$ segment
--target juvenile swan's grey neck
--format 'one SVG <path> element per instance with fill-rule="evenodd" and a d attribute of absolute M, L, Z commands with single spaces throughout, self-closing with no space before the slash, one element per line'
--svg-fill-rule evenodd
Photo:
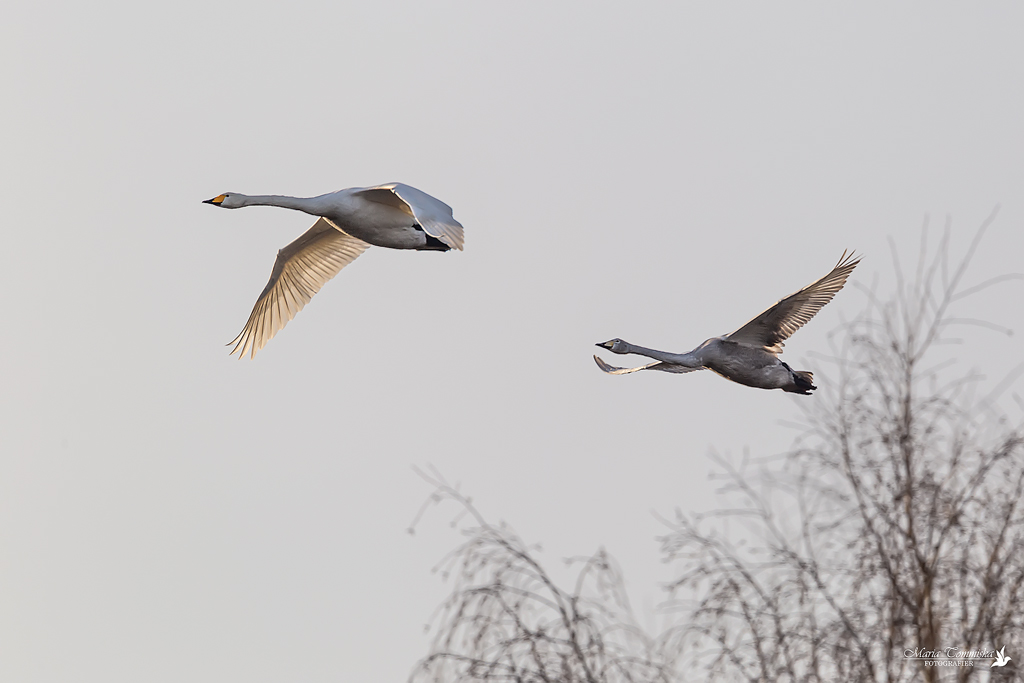
<path fill-rule="evenodd" d="M 628 353 L 641 355 L 655 359 L 663 362 L 692 368 L 701 367 L 701 363 L 694 353 L 691 352 L 679 354 L 655 350 L 644 347 L 631 344 L 627 342 Z"/>
<path fill-rule="evenodd" d="M 244 197 L 242 206 L 271 206 L 302 211 L 309 214 L 319 216 L 323 207 L 322 197 L 303 198 L 277 195 L 258 195 Z"/>

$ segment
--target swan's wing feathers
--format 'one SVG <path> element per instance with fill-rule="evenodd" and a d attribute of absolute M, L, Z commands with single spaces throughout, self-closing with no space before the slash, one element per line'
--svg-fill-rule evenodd
<path fill-rule="evenodd" d="M 648 369 L 657 370 L 674 373 L 685 373 L 703 369 L 702 367 L 696 367 L 694 368 L 671 364 L 658 361 L 642 366 L 631 368 L 622 368 L 609 365 L 595 354 L 594 359 L 600 369 L 609 374 L 618 375 L 627 374 Z"/>
<path fill-rule="evenodd" d="M 390 192 L 408 207 L 406 211 L 411 213 L 420 227 L 428 234 L 440 240 L 452 248 L 462 250 L 464 243 L 463 227 L 453 216 L 452 208 L 436 198 L 410 186 L 400 183 L 392 183 L 364 190 L 363 195 L 369 199 L 392 205 L 389 200 L 374 191 L 385 190 Z"/>
<path fill-rule="evenodd" d="M 594 359 L 599 368 L 606 373 L 616 375 L 627 374 L 650 368 L 657 365 L 662 363 L 658 361 L 643 366 L 631 368 L 626 368 L 611 366 L 598 356 L 594 355 Z"/>
<path fill-rule="evenodd" d="M 326 219 L 320 218 L 307 232 L 279 251 L 270 279 L 259 297 L 243 330 L 229 345 L 234 345 L 231 353 L 239 352 L 239 359 L 249 353 L 251 358 L 304 307 L 318 291 L 344 267 L 357 258 L 370 245 L 337 229 Z"/>
<path fill-rule="evenodd" d="M 409 216 L 415 218 L 413 210 L 409 203 L 404 200 L 400 197 L 387 186 L 358 189 L 357 193 L 360 198 L 397 209 L 403 212 Z"/>
<path fill-rule="evenodd" d="M 648 366 L 647 369 L 657 370 L 677 374 L 682 374 L 706 369 L 702 366 L 698 367 L 688 367 L 676 364 L 662 362 L 658 362 Z"/>
<path fill-rule="evenodd" d="M 730 341 L 754 347 L 762 347 L 775 354 L 781 353 L 784 341 L 814 317 L 843 287 L 848 278 L 862 258 L 852 253 L 848 255 L 845 251 L 839 262 L 827 275 L 780 301 L 725 338 Z"/>

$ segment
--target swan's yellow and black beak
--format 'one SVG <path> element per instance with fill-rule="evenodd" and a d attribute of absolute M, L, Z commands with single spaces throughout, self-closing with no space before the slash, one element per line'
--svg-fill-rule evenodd
<path fill-rule="evenodd" d="M 214 198 L 207 200 L 205 200 L 201 203 L 205 203 L 215 205 L 219 205 L 225 200 L 226 196 L 225 194 L 221 194 Z"/>
<path fill-rule="evenodd" d="M 611 350 L 613 345 L 613 342 L 614 341 L 610 340 L 603 343 L 599 343 L 595 345 L 597 346 L 608 350 Z"/>

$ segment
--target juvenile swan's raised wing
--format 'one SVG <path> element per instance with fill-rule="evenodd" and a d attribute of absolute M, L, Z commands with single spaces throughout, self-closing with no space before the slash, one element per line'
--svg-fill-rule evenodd
<path fill-rule="evenodd" d="M 239 359 L 249 352 L 251 358 L 309 302 L 314 294 L 343 268 L 357 258 L 370 245 L 337 229 L 326 219 L 320 218 L 307 232 L 279 251 L 270 279 L 257 301 L 243 330 L 229 345 L 234 345 L 231 353 L 239 352 Z"/>
<path fill-rule="evenodd" d="M 455 249 L 462 250 L 464 243 L 463 227 L 453 216 L 452 208 L 443 202 L 413 187 L 400 183 L 391 183 L 363 189 L 357 193 L 366 199 L 398 208 L 412 215 L 416 222 L 427 234 L 436 238 Z"/>
<path fill-rule="evenodd" d="M 766 350 L 777 355 L 782 352 L 783 342 L 804 325 L 842 289 L 849 276 L 860 261 L 860 257 L 844 252 L 838 264 L 826 276 L 783 299 L 728 336 L 726 340 L 753 347 L 762 347 Z"/>
<path fill-rule="evenodd" d="M 639 371 L 648 369 L 680 374 L 705 369 L 702 367 L 689 367 L 657 361 L 646 365 L 632 368 L 624 368 L 612 366 L 608 364 L 595 354 L 594 359 L 600 369 L 609 374 L 617 375 L 628 374 Z"/>

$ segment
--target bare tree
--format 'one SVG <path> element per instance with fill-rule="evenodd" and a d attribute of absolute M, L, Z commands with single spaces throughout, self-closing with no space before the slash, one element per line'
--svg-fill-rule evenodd
<path fill-rule="evenodd" d="M 595 683 L 670 681 L 671 667 L 661 658 L 659 646 L 635 626 L 618 567 L 602 549 L 591 557 L 568 560 L 580 567 L 572 591 L 558 587 L 536 557 L 538 548 L 527 546 L 508 525 L 490 525 L 475 509 L 471 501 L 437 474 L 418 473 L 435 488 L 427 504 L 453 501 L 461 511 L 458 520 L 466 540 L 435 568 L 455 583 L 451 595 L 438 611 L 432 653 L 420 662 L 412 676 L 412 681 L 489 681 Z"/>
<path fill-rule="evenodd" d="M 898 287 L 894 298 L 882 299 L 869 290 L 866 313 L 842 327 L 833 339 L 832 373 L 803 415 L 804 427 L 792 450 L 780 457 L 736 464 L 716 457 L 729 507 L 705 514 L 676 513 L 661 543 L 665 559 L 680 568 L 664 607 L 677 613 L 677 626 L 655 639 L 643 633 L 632 617 L 617 567 L 603 551 L 579 560 L 576 584 L 570 591 L 557 586 L 531 549 L 508 526 L 487 524 L 467 499 L 438 475 L 422 475 L 435 489 L 429 503 L 454 502 L 465 539 L 437 568 L 454 583 L 450 596 L 437 613 L 432 651 L 415 669 L 413 681 L 634 681 L 881 682 L 985 679 L 1016 680 L 1016 663 L 1024 657 L 1024 429 L 1002 419 L 993 399 L 1021 373 L 1018 367 L 988 396 L 978 396 L 978 375 L 951 376 L 950 359 L 941 357 L 955 330 L 965 325 L 995 327 L 953 315 L 958 301 L 1015 276 L 996 277 L 975 286 L 963 286 L 966 269 L 993 214 L 982 226 L 962 261 L 949 267 L 949 228 L 931 257 L 924 239 L 915 276 L 907 282 L 897 261 Z M 1001 648 L 1017 659 L 998 669 L 982 656 Z"/>
<path fill-rule="evenodd" d="M 915 280 L 907 284 L 900 275 L 897 296 L 886 302 L 870 294 L 867 312 L 843 328 L 832 359 L 839 376 L 806 412 L 807 431 L 783 460 L 752 465 L 749 459 L 735 467 L 720 458 L 725 492 L 736 506 L 707 515 L 677 514 L 662 542 L 664 554 L 684 567 L 672 587 L 686 624 L 689 662 L 705 667 L 710 681 L 968 681 L 982 672 L 1007 679 L 1017 676 L 1013 665 L 993 670 L 988 659 L 971 659 L 963 654 L 985 654 L 1003 647 L 1024 657 L 1024 442 L 1021 429 L 999 420 L 990 397 L 977 397 L 978 375 L 948 378 L 948 363 L 937 362 L 938 351 L 958 325 L 985 324 L 953 316 L 955 302 L 1012 276 L 994 278 L 971 288 L 961 285 L 967 267 L 992 214 L 979 231 L 965 257 L 952 270 L 947 262 L 949 227 L 934 256 L 929 259 L 924 238 Z M 1017 369 L 998 390 L 1017 377 Z"/>

